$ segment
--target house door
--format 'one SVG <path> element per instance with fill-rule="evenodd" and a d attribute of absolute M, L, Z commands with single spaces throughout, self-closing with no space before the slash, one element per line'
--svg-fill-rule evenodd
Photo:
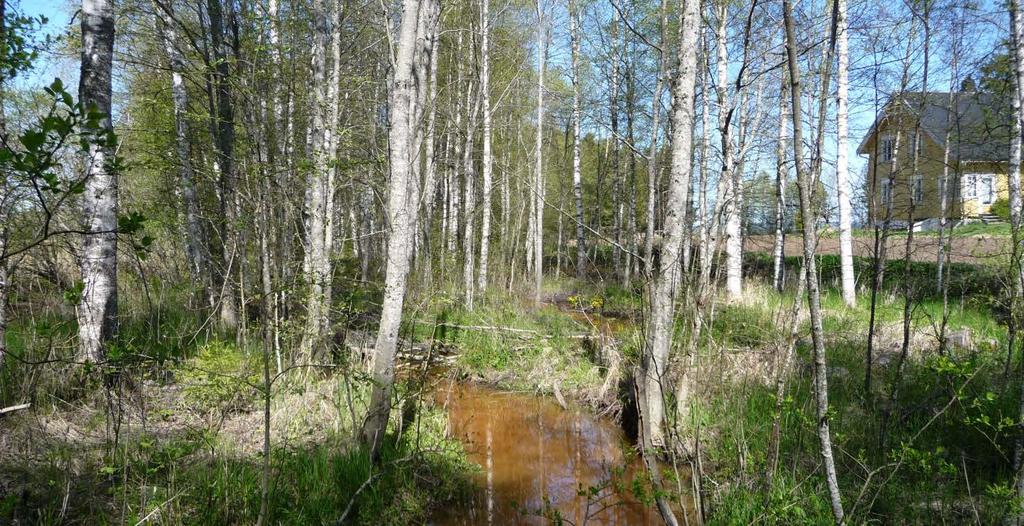
<path fill-rule="evenodd" d="M 994 199 L 994 179 L 992 175 L 984 175 L 979 177 L 978 182 L 978 197 L 982 204 L 991 204 Z"/>

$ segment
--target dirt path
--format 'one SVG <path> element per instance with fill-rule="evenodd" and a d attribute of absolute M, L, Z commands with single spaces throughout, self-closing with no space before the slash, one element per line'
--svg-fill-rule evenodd
<path fill-rule="evenodd" d="M 1010 238 L 990 236 L 969 236 L 953 238 L 951 244 L 951 260 L 955 262 L 978 264 L 993 264 L 1009 255 L 1010 245 Z M 915 235 L 911 256 L 912 260 L 924 262 L 936 262 L 940 239 L 934 235 Z M 775 237 L 767 234 L 746 237 L 744 249 L 751 252 L 771 253 Z M 906 236 L 892 236 L 888 239 L 886 252 L 888 259 L 904 259 L 906 251 Z M 854 256 L 873 257 L 874 247 L 874 237 L 854 237 L 853 242 Z M 839 241 L 837 237 L 819 238 L 816 254 L 839 254 Z M 802 254 L 802 237 L 798 235 L 790 235 L 786 237 L 785 252 L 787 256 Z"/>

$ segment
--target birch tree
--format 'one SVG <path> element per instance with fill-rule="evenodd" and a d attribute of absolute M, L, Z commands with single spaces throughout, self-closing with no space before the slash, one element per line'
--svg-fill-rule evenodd
<path fill-rule="evenodd" d="M 672 338 L 672 323 L 676 296 L 681 276 L 680 256 L 684 235 L 683 219 L 688 200 L 692 161 L 692 140 L 694 117 L 694 97 L 697 72 L 696 61 L 696 43 L 700 24 L 697 6 L 700 2 L 685 2 L 679 46 L 679 59 L 674 92 L 671 176 L 664 208 L 665 212 L 664 224 L 665 236 L 657 273 L 653 278 L 650 288 L 650 314 L 647 325 L 645 347 L 641 363 L 641 374 L 638 384 L 641 409 L 643 445 L 646 450 L 665 446 L 663 383 L 665 380 Z"/>
<path fill-rule="evenodd" d="M 1019 324 L 1024 294 L 1024 267 L 1021 263 L 1022 252 L 1021 247 L 1022 196 L 1020 171 L 1021 167 L 1021 148 L 1024 141 L 1024 106 L 1022 99 L 1024 92 L 1024 17 L 1019 0 L 1010 0 L 1009 4 L 1011 33 L 1011 50 L 1013 86 L 1012 109 L 1012 126 L 1008 170 L 1008 178 L 1012 239 L 1013 244 L 1011 260 L 1013 277 L 1013 294 L 1011 313 L 1011 343 L 1013 336 L 1013 326 Z M 1024 424 L 1019 424 L 1015 441 L 1013 464 L 1015 480 L 1015 491 L 1018 498 L 1024 497 Z M 1024 417 L 1024 383 L 1019 392 L 1018 414 Z M 1015 519 L 1016 524 L 1024 523 L 1024 511 L 1020 511 Z M 1007 369 L 1011 362 L 1007 359 Z"/>
<path fill-rule="evenodd" d="M 179 176 L 179 185 L 185 222 L 185 246 L 186 258 L 194 283 L 201 288 L 205 300 L 212 303 L 215 299 L 210 287 L 208 245 L 201 221 L 194 171 L 192 163 L 192 149 L 189 137 L 188 106 L 188 96 L 184 80 L 185 62 L 177 46 L 178 40 L 171 2 L 163 4 L 156 2 L 156 25 L 166 56 L 170 72 L 172 105 L 175 129 L 175 152 L 177 157 Z M 164 13 L 159 10 L 159 5 L 164 5 Z"/>
<path fill-rule="evenodd" d="M 535 146 L 535 162 L 532 197 L 532 232 L 534 269 L 534 302 L 537 307 L 541 302 L 543 271 L 543 225 L 544 205 L 543 150 L 544 94 L 545 89 L 544 77 L 547 55 L 542 0 L 537 0 L 536 7 L 538 21 L 537 32 L 537 58 L 538 62 L 537 93 L 537 112 Z"/>
<path fill-rule="evenodd" d="M 742 297 L 742 227 L 740 215 L 742 207 L 741 197 L 742 193 L 741 178 L 735 166 L 733 137 L 731 131 L 731 121 L 733 114 L 731 99 L 727 89 L 729 60 L 727 19 L 728 15 L 728 1 L 719 1 L 717 8 L 716 44 L 717 52 L 717 69 L 716 88 L 718 107 L 719 136 L 721 143 L 722 167 L 720 180 L 726 192 L 720 198 L 723 202 L 721 206 L 725 220 L 726 284 L 729 298 L 734 299 Z"/>
<path fill-rule="evenodd" d="M 576 0 L 569 0 L 570 31 L 571 41 L 571 60 L 573 96 L 572 103 L 573 155 L 572 166 L 573 196 L 575 204 L 576 244 L 576 279 L 583 279 L 585 275 L 586 262 L 584 210 L 582 190 L 581 153 L 580 149 L 581 133 L 580 68 L 580 31 L 579 8 Z"/>
<path fill-rule="evenodd" d="M 82 208 L 84 232 L 80 263 L 83 288 L 78 313 L 80 356 L 83 361 L 98 362 L 105 359 L 108 342 L 116 337 L 118 328 L 117 269 L 117 231 L 118 179 L 116 171 L 112 169 L 113 151 L 111 144 L 93 143 L 87 148 L 85 160 L 85 190 L 82 196 Z M 98 124 L 102 132 L 112 131 L 111 110 L 111 77 L 115 29 L 113 2 L 109 0 L 83 0 L 80 14 L 82 46 L 79 97 L 81 105 L 103 115 Z"/>
<path fill-rule="evenodd" d="M 780 94 L 780 102 L 778 132 L 776 152 L 775 213 L 775 232 L 773 248 L 773 287 L 781 293 L 784 287 L 785 267 L 786 191 L 788 172 L 786 160 L 786 142 L 787 134 L 788 104 L 786 100 L 788 89 L 785 73 L 783 73 Z"/>
<path fill-rule="evenodd" d="M 493 165 L 491 137 L 492 120 L 489 91 L 490 81 L 489 36 L 490 31 L 489 0 L 481 0 L 481 75 L 480 93 L 482 108 L 483 147 L 482 156 L 482 205 L 480 261 L 478 275 L 478 287 L 481 292 L 485 291 L 488 281 L 489 239 L 491 230 L 492 174 Z"/>
<path fill-rule="evenodd" d="M 815 246 L 817 237 L 815 221 L 811 219 L 817 217 L 812 194 L 814 186 L 803 162 L 803 150 L 801 96 L 799 61 L 792 10 L 790 0 L 783 0 L 784 21 L 786 37 L 786 51 L 789 77 L 793 131 L 793 160 L 796 171 L 802 218 L 803 250 L 814 353 L 814 387 L 816 406 L 816 426 L 832 511 L 837 524 L 844 524 L 844 513 L 833 454 L 829 422 L 827 369 L 819 285 L 817 275 L 815 256 Z M 833 28 L 829 46 L 835 45 L 835 29 Z"/>
<path fill-rule="evenodd" d="M 849 56 L 848 43 L 847 0 L 835 0 L 836 16 L 836 35 L 838 50 L 837 91 L 837 147 L 836 170 L 837 200 L 839 215 L 839 231 L 841 275 L 843 299 L 848 306 L 853 307 L 856 302 L 856 288 L 853 264 L 852 231 L 852 212 L 848 171 L 848 116 Z"/>
<path fill-rule="evenodd" d="M 331 262 L 333 239 L 330 223 L 333 217 L 334 188 L 332 159 L 334 155 L 334 129 L 336 125 L 336 111 L 337 79 L 329 75 L 328 50 L 334 48 L 332 43 L 331 17 L 325 0 L 315 0 L 313 4 L 313 25 L 312 76 L 315 92 L 312 111 L 311 142 L 312 166 L 309 174 L 304 204 L 306 220 L 306 234 L 303 267 L 306 274 L 307 287 L 305 329 L 302 342 L 302 355 L 309 360 L 318 352 L 329 325 Z M 335 33 L 339 33 L 341 28 L 334 27 Z"/>
<path fill-rule="evenodd" d="M 378 455 L 390 414 L 395 368 L 395 356 L 418 213 L 417 182 L 413 180 L 413 164 L 417 161 L 419 153 L 412 148 L 420 124 L 419 120 L 421 109 L 417 107 L 419 90 L 425 89 L 416 73 L 423 61 L 429 60 L 433 51 L 431 35 L 438 20 L 440 5 L 434 0 L 403 0 L 389 102 L 389 160 L 391 176 L 387 212 L 390 234 L 388 238 L 384 296 L 377 337 L 370 366 L 373 388 L 367 414 L 362 431 L 362 439 L 375 459 Z"/>

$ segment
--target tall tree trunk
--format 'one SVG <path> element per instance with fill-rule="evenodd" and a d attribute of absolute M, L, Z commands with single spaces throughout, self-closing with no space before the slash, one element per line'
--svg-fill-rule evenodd
<path fill-rule="evenodd" d="M 836 0 L 837 20 L 836 34 L 838 49 L 837 93 L 837 128 L 838 136 L 836 166 L 837 174 L 837 196 L 839 215 L 839 234 L 842 290 L 844 302 L 852 308 L 856 304 L 856 287 L 853 263 L 852 232 L 852 215 L 848 171 L 848 87 L 849 63 L 847 9 L 847 0 Z M 825 122 L 818 125 L 824 126 Z"/>
<path fill-rule="evenodd" d="M 419 156 L 413 147 L 419 126 L 418 92 L 425 87 L 418 82 L 417 73 L 419 66 L 416 61 L 428 60 L 432 53 L 430 36 L 434 30 L 440 8 L 436 0 L 403 0 L 403 9 L 398 36 L 398 46 L 393 73 L 389 110 L 389 158 L 391 175 L 387 214 L 390 233 L 387 242 L 385 285 L 382 310 L 374 352 L 370 366 L 373 388 L 367 416 L 362 429 L 362 439 L 374 458 L 378 456 L 389 418 L 395 369 L 395 356 L 418 213 L 418 182 L 413 180 L 413 164 Z"/>
<path fill-rule="evenodd" d="M 722 208 L 725 221 L 726 248 L 726 283 L 729 299 L 736 299 L 742 296 L 742 228 L 740 216 L 742 206 L 740 199 L 742 190 L 740 176 L 734 165 L 734 146 L 731 131 L 731 123 L 733 112 L 730 96 L 727 92 L 729 65 L 727 20 L 728 14 L 728 3 L 722 0 L 718 6 L 718 22 L 716 30 L 717 68 L 716 86 L 719 109 L 719 134 L 721 142 L 722 162 L 721 180 L 725 182 L 727 191 L 721 198 L 725 201 Z"/>
<path fill-rule="evenodd" d="M 660 132 L 660 119 L 662 107 L 662 97 L 668 65 L 668 57 L 666 49 L 660 49 L 659 54 L 659 64 L 654 93 L 652 100 L 650 143 L 648 153 L 646 220 L 644 246 L 644 272 L 651 276 L 653 272 L 653 244 L 656 227 L 656 219 L 655 215 L 657 199 L 658 157 L 658 140 Z M 659 34 L 661 46 L 666 46 L 668 41 L 666 32 L 668 11 L 667 0 L 662 0 L 659 13 Z"/>
<path fill-rule="evenodd" d="M 477 286 L 482 293 L 487 289 L 488 277 L 489 241 L 491 228 L 492 174 L 492 168 L 493 162 L 491 140 L 491 112 L 489 92 L 490 78 L 489 43 L 489 0 L 481 0 L 481 88 L 483 137 L 482 182 L 482 205 L 480 261 Z"/>
<path fill-rule="evenodd" d="M 427 253 L 422 256 L 427 271 L 426 275 L 430 280 L 431 237 L 437 192 L 437 154 L 435 150 L 436 135 L 435 126 L 438 102 L 437 97 L 437 79 L 439 60 L 438 60 L 440 36 L 436 30 L 431 37 L 434 52 L 430 61 L 428 97 L 429 110 L 425 143 L 425 170 L 423 192 L 423 218 L 422 225 L 419 231 L 423 241 L 422 245 Z M 441 231 L 443 236 L 443 227 Z"/>
<path fill-rule="evenodd" d="M 537 35 L 538 41 L 538 52 L 537 114 L 535 148 L 535 166 L 533 182 L 533 237 L 534 281 L 534 301 L 537 306 L 541 304 L 543 271 L 543 222 L 544 200 L 543 155 L 544 89 L 544 77 L 547 55 L 543 12 L 541 0 L 537 0 L 536 6 L 538 21 Z"/>
<path fill-rule="evenodd" d="M 475 169 L 473 151 L 476 120 L 480 105 L 479 93 L 475 99 L 472 80 L 467 95 L 467 105 L 472 108 L 467 123 L 465 142 L 463 154 L 463 167 L 465 178 L 465 183 L 463 203 L 464 211 L 463 249 L 464 253 L 464 301 L 467 309 L 473 309 L 474 303 L 474 274 L 475 266 L 474 262 L 475 250 L 475 224 L 474 215 L 476 210 Z"/>
<path fill-rule="evenodd" d="M 1024 93 L 1024 13 L 1021 9 L 1020 0 L 1011 0 L 1009 5 L 1011 26 L 1011 55 L 1014 71 L 1013 123 L 1009 156 L 1008 177 L 1012 238 L 1013 243 L 1011 260 L 1013 277 L 1013 289 L 1014 295 L 1011 313 L 1011 323 L 1016 327 L 1020 327 L 1021 311 L 1024 305 L 1024 267 L 1021 263 L 1022 251 L 1021 247 L 1022 203 L 1020 170 L 1021 166 L 1021 148 L 1024 141 L 1024 104 L 1021 99 Z M 1024 423 L 1018 425 L 1014 451 L 1015 490 L 1018 498 L 1024 497 Z M 1024 415 L 1024 383 L 1020 384 L 1018 415 Z M 1007 369 L 1009 370 L 1013 352 L 1014 338 L 1010 337 Z M 1024 524 L 1024 512 L 1019 512 L 1015 520 L 1017 525 Z"/>
<path fill-rule="evenodd" d="M 315 0 L 313 4 L 313 23 L 312 80 L 315 92 L 312 111 L 311 146 L 313 161 L 307 184 L 305 207 L 307 222 L 303 268 L 306 272 L 307 291 L 305 328 L 301 345 L 301 351 L 304 358 L 310 360 L 320 354 L 329 323 L 329 295 L 331 272 L 329 223 L 333 215 L 333 133 L 336 123 L 332 119 L 337 102 L 331 99 L 335 92 L 333 75 L 328 75 L 328 50 L 331 45 L 331 18 L 325 0 Z"/>
<path fill-rule="evenodd" d="M 814 218 L 818 216 L 813 207 L 813 185 L 803 163 L 803 149 L 800 74 L 798 63 L 799 59 L 790 0 L 783 0 L 784 22 L 785 26 L 787 58 L 791 89 L 791 108 L 792 112 L 794 164 L 796 169 L 802 218 L 804 265 L 806 270 L 808 299 L 814 350 L 814 387 L 816 402 L 817 431 L 820 445 L 820 452 L 824 466 L 832 511 L 837 524 L 844 524 L 844 515 L 833 454 L 829 423 L 827 369 L 819 286 L 815 260 L 816 228 Z M 833 30 L 831 46 L 835 41 L 835 35 Z"/>
<path fill-rule="evenodd" d="M 214 146 L 216 151 L 215 171 L 219 177 L 222 254 L 219 297 L 220 311 L 220 325 L 223 330 L 232 331 L 238 327 L 238 309 L 236 295 L 236 284 L 232 274 L 237 270 L 240 260 L 236 214 L 234 150 L 235 135 L 234 124 L 234 112 L 229 81 L 228 44 L 225 40 L 225 28 L 220 0 L 207 0 L 207 10 L 214 67 L 214 84 L 216 104 L 213 129 L 215 134 Z"/>
<path fill-rule="evenodd" d="M 775 214 L 775 231 L 773 251 L 773 286 L 779 292 L 783 291 L 785 274 L 785 242 L 786 198 L 786 186 L 788 173 L 786 159 L 786 146 L 788 111 L 788 104 L 786 100 L 788 89 L 785 73 L 783 71 L 780 95 L 779 125 L 776 152 L 776 170 L 775 195 L 776 199 Z"/>
<path fill-rule="evenodd" d="M 698 33 L 700 29 L 699 2 L 684 2 L 679 47 L 679 58 L 674 96 L 671 176 L 665 206 L 664 226 L 665 238 L 661 248 L 658 273 L 653 277 L 650 288 L 650 313 L 644 352 L 642 356 L 638 384 L 638 401 L 641 412 L 641 434 L 644 457 L 652 480 L 657 484 L 660 478 L 652 458 L 655 449 L 666 445 L 664 426 L 665 381 L 673 330 L 673 317 L 676 293 L 679 287 L 681 274 L 680 255 L 685 230 L 683 223 L 691 178 L 695 87 L 697 74 L 696 53 Z M 656 502 L 666 524 L 674 525 L 678 523 L 671 509 L 660 497 Z"/>
<path fill-rule="evenodd" d="M 620 8 L 618 0 L 613 0 L 616 13 L 613 18 L 611 32 L 612 43 L 609 103 L 609 112 L 611 132 L 611 136 L 608 140 L 608 144 L 611 150 L 611 166 L 613 183 L 612 198 L 613 224 L 613 236 L 615 242 L 613 248 L 613 267 L 617 276 L 621 278 L 624 274 L 622 266 L 622 245 L 624 241 L 623 230 L 626 200 L 623 195 L 623 177 L 619 153 L 620 149 L 619 138 L 619 81 L 622 50 L 619 39 Z M 593 212 L 595 219 L 600 217 L 601 205 L 598 199 Z"/>
<path fill-rule="evenodd" d="M 208 245 L 201 221 L 193 170 L 191 144 L 189 139 L 188 106 L 188 97 L 183 77 L 185 62 L 177 46 L 178 40 L 174 26 L 172 4 L 167 3 L 165 13 L 156 8 L 156 26 L 167 57 L 169 69 L 171 73 L 171 94 L 175 128 L 175 151 L 179 165 L 179 182 L 185 218 L 185 246 L 186 258 L 193 281 L 203 294 L 205 302 L 212 303 L 215 299 L 210 286 Z"/>
<path fill-rule="evenodd" d="M 118 329 L 117 264 L 117 238 L 118 174 L 109 167 L 114 155 L 113 149 L 101 140 L 89 145 L 85 161 L 85 189 L 82 195 L 82 209 L 85 234 L 81 254 L 82 297 L 78 312 L 80 355 L 82 361 L 97 362 L 105 360 L 107 342 L 116 337 Z M 105 115 L 98 123 L 103 133 L 112 133 L 111 106 L 111 78 L 115 25 L 112 0 L 83 0 L 81 14 L 81 32 L 82 44 L 79 98 L 82 106 Z"/>
<path fill-rule="evenodd" d="M 700 265 L 697 288 L 698 294 L 697 302 L 699 306 L 703 305 L 710 291 L 711 269 L 715 250 L 713 246 L 712 229 L 717 222 L 709 206 L 707 196 L 710 177 L 709 164 L 710 136 L 710 109 L 709 84 L 707 80 L 710 69 L 710 53 L 706 31 L 701 31 L 701 62 L 700 75 L 703 79 L 701 93 L 701 126 L 700 161 L 701 183 L 700 194 L 698 204 L 698 213 L 701 223 L 699 235 L 700 259 Z"/>
<path fill-rule="evenodd" d="M 571 42 L 571 61 L 573 94 L 572 109 L 573 137 L 573 192 L 576 214 L 575 220 L 576 228 L 576 278 L 581 279 L 585 278 L 586 261 L 584 212 L 581 173 L 581 112 L 580 91 L 581 87 L 580 70 L 580 22 L 577 1 L 569 0 L 569 7 Z"/>
<path fill-rule="evenodd" d="M 640 379 L 638 383 L 643 424 L 642 434 L 645 449 L 665 446 L 663 389 L 672 340 L 674 301 L 679 286 L 681 270 L 680 259 L 684 233 L 683 221 L 691 179 L 692 141 L 696 76 L 696 40 L 700 25 L 697 6 L 698 2 L 685 2 L 679 47 L 679 62 L 674 96 L 671 175 L 665 206 L 664 228 L 665 237 L 661 247 L 658 270 L 650 285 L 650 313 L 646 334 L 645 351 L 642 358 Z"/>

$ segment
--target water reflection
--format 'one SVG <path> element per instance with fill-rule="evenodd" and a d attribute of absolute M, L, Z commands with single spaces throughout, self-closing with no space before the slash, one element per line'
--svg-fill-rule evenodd
<path fill-rule="evenodd" d="M 437 403 L 446 404 L 452 433 L 464 443 L 471 460 L 483 467 L 477 481 L 477 490 L 471 499 L 454 504 L 439 513 L 433 523 L 439 526 L 471 525 L 548 524 L 550 519 L 541 515 L 543 509 L 555 510 L 574 524 L 603 525 L 633 525 L 662 524 L 656 512 L 633 499 L 628 491 L 616 493 L 607 483 L 614 467 L 625 471 L 617 478 L 627 488 L 640 463 L 623 455 L 623 433 L 611 423 L 581 410 L 564 410 L 548 399 L 527 394 L 500 392 L 480 386 L 446 382 L 437 390 Z M 604 486 L 592 496 L 586 490 L 592 486 Z"/>

